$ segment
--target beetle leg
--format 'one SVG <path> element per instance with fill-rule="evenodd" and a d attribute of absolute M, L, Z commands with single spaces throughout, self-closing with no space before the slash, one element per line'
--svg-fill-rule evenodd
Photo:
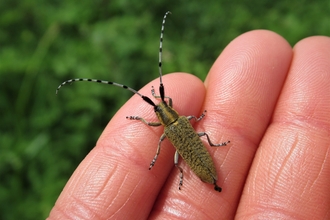
<path fill-rule="evenodd" d="M 203 113 L 206 113 L 206 111 L 205 109 L 199 118 L 198 118 L 195 116 L 187 116 L 187 118 L 188 120 L 195 119 L 195 121 L 200 121 L 202 119 L 204 119 L 202 118 L 206 115 Z"/>
<path fill-rule="evenodd" d="M 159 140 L 158 146 L 156 154 L 153 159 L 151 163 L 150 162 L 149 170 L 154 166 L 159 154 L 160 154 L 161 143 L 165 138 L 166 137 L 165 134 L 162 134 L 162 135 Z"/>
<path fill-rule="evenodd" d="M 149 126 L 159 126 L 162 124 L 159 122 L 148 122 L 144 119 L 138 116 L 127 116 L 126 119 L 133 120 L 139 120 L 145 124 Z"/>
<path fill-rule="evenodd" d="M 183 169 L 178 165 L 179 155 L 178 151 L 176 151 L 174 155 L 174 165 L 179 169 L 180 173 L 180 179 L 179 186 L 179 190 L 181 190 L 181 186 L 183 185 Z"/>
<path fill-rule="evenodd" d="M 229 143 L 231 142 L 229 141 L 218 144 L 213 144 L 210 139 L 207 133 L 203 132 L 198 132 L 200 133 L 197 133 L 199 137 L 204 136 L 206 136 L 208 141 L 209 145 L 213 147 L 225 146 Z"/>
<path fill-rule="evenodd" d="M 152 95 L 154 98 L 158 98 L 158 99 L 162 97 L 160 96 L 155 94 L 155 90 L 153 86 L 152 85 L 152 90 L 151 91 Z M 164 97 L 167 98 L 169 101 L 169 106 L 172 107 L 173 107 L 173 105 L 172 98 L 171 98 L 167 96 Z"/>

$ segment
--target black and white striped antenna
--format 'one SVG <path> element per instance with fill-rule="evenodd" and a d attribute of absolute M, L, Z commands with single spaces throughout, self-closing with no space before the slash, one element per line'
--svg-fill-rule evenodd
<path fill-rule="evenodd" d="M 131 88 L 125 85 L 109 81 L 95 79 L 83 78 L 75 78 L 77 79 L 72 79 L 65 81 L 59 85 L 57 89 L 56 88 L 56 93 L 57 95 L 62 86 L 73 83 L 74 82 L 82 81 L 93 82 L 97 83 L 108 84 L 120 87 L 128 90 L 138 95 L 145 101 L 151 105 L 155 107 L 156 105 L 152 102 L 150 98 L 141 94 L 134 89 Z M 171 13 L 172 12 L 168 11 L 164 15 L 161 28 L 160 40 L 159 53 L 159 71 L 160 85 L 159 89 L 161 100 L 164 102 L 165 95 L 164 88 L 162 81 L 162 51 L 163 37 L 165 25 L 165 23 L 167 15 Z"/>

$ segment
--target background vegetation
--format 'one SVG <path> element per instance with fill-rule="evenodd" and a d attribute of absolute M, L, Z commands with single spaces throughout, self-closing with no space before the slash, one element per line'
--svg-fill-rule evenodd
<path fill-rule="evenodd" d="M 103 79 L 123 83 L 137 89 L 158 76 L 158 53 L 159 37 L 162 17 L 167 10 L 173 11 L 167 20 L 164 43 L 164 73 L 178 71 L 189 72 L 198 76 L 203 80 L 214 61 L 228 43 L 240 34 L 253 29 L 271 29 L 284 37 L 293 45 L 303 38 L 313 35 L 330 35 L 330 0 L 310 1 L 304 0 L 283 1 L 259 0 L 241 1 L 225 0 L 195 1 L 174 0 L 160 1 L 95 0 L 73 1 L 12 0 L 0 2 L 0 121 L 0 219 L 42 219 L 46 218 L 66 182 L 74 170 L 95 144 L 101 132 L 113 115 L 132 94 L 127 91 L 114 87 L 102 85 L 81 83 L 66 87 L 56 97 L 55 89 L 63 80 L 82 77 Z"/>

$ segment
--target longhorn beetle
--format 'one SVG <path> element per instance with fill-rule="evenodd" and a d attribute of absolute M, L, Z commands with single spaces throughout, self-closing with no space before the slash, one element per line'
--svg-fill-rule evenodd
<path fill-rule="evenodd" d="M 59 85 L 56 91 L 56 95 L 60 88 L 66 84 L 78 81 L 86 81 L 114 85 L 128 90 L 140 96 L 142 99 L 153 107 L 159 122 L 148 122 L 144 119 L 138 116 L 128 116 L 127 119 L 134 120 L 139 120 L 145 124 L 151 126 L 157 126 L 164 125 L 164 131 L 159 140 L 156 154 L 150 164 L 149 170 L 154 166 L 160 152 L 161 144 L 166 136 L 176 149 L 174 157 L 174 163 L 180 172 L 180 177 L 179 188 L 180 190 L 183 183 L 183 169 L 178 165 L 179 155 L 180 155 L 198 177 L 203 181 L 214 185 L 214 189 L 220 193 L 222 189 L 217 184 L 217 176 L 215 166 L 209 153 L 203 144 L 200 138 L 202 136 L 206 136 L 210 146 L 216 147 L 221 146 L 226 146 L 230 141 L 225 142 L 218 144 L 213 144 L 210 139 L 207 133 L 203 132 L 196 132 L 188 120 L 194 119 L 196 121 L 200 121 L 205 115 L 205 110 L 199 118 L 192 116 L 180 116 L 173 108 L 173 103 L 170 97 L 165 96 L 164 86 L 162 82 L 162 46 L 164 29 L 166 17 L 171 12 L 167 11 L 164 15 L 161 28 L 159 54 L 159 78 L 160 82 L 159 91 L 160 95 L 156 95 L 153 86 L 151 92 L 153 97 L 162 101 L 157 105 L 148 97 L 141 94 L 137 91 L 127 86 L 113 82 L 106 81 L 95 79 L 87 79 L 81 78 L 68 80 Z M 164 100 L 168 98 L 168 103 Z"/>

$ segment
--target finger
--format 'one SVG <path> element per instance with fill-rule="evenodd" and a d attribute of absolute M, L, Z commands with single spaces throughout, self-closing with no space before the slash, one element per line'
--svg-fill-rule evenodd
<path fill-rule="evenodd" d="M 302 40 L 294 48 L 294 56 L 289 74 L 277 105 L 271 125 L 268 129 L 255 157 L 239 208 L 238 217 L 253 219 L 273 218 L 280 219 L 329 219 L 330 193 L 328 189 L 330 180 L 330 113 L 330 39 L 326 37 L 313 37 Z"/>
<path fill-rule="evenodd" d="M 154 167 L 149 171 L 149 165 L 155 155 L 159 139 L 163 131 L 163 127 L 153 127 L 147 126 L 139 121 L 126 120 L 125 116 L 140 116 L 149 121 L 157 121 L 152 107 L 142 100 L 139 96 L 135 95 L 117 113 L 108 124 L 94 148 L 81 163 L 72 176 L 58 199 L 48 219 L 63 218 L 72 218 L 83 217 L 87 219 L 144 219 L 148 216 L 153 204 L 173 165 L 174 148 L 166 141 L 162 142 L 161 152 Z M 203 83 L 195 77 L 187 74 L 178 73 L 166 75 L 163 79 L 165 87 L 165 95 L 173 98 L 175 108 L 179 111 L 188 114 L 195 114 L 201 107 L 205 92 Z M 141 94 L 147 95 L 154 100 L 150 94 L 152 84 L 155 88 L 158 95 L 159 79 L 156 79 L 141 90 Z M 200 92 L 194 95 L 194 91 Z M 181 86 L 183 81 L 185 86 Z M 160 100 L 155 100 L 156 104 Z"/>
<path fill-rule="evenodd" d="M 240 36 L 228 45 L 216 61 L 210 71 L 206 81 L 207 93 L 203 109 L 207 109 L 207 114 L 201 122 L 196 123 L 196 130 L 200 132 L 207 132 L 213 143 L 220 143 L 228 140 L 232 141 L 228 146 L 216 148 L 210 148 L 205 140 L 204 144 L 212 156 L 218 175 L 218 185 L 224 189 L 221 193 L 215 191 L 212 185 L 203 182 L 194 174 L 190 170 L 182 160 L 180 164 L 184 171 L 184 179 L 182 191 L 174 190 L 178 180 L 178 170 L 167 179 L 173 184 L 159 196 L 160 200 L 156 205 L 152 216 L 167 219 L 174 216 L 179 217 L 201 219 L 232 219 L 236 209 L 249 167 L 259 142 L 269 121 L 278 96 L 287 72 L 291 57 L 292 51 L 287 42 L 274 33 L 266 31 L 253 31 Z"/>

